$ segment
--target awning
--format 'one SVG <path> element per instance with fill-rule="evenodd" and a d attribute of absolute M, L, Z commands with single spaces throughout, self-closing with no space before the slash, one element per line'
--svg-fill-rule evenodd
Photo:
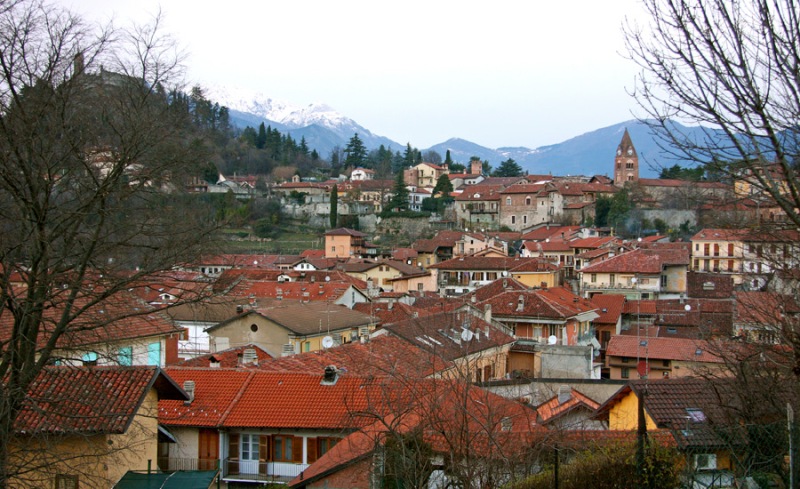
<path fill-rule="evenodd" d="M 211 471 L 180 471 L 169 473 L 145 473 L 128 471 L 114 487 L 114 489 L 207 489 L 211 488 L 218 474 L 218 470 Z"/>
<path fill-rule="evenodd" d="M 162 425 L 158 425 L 158 441 L 164 443 L 164 442 L 169 443 L 178 443 L 174 435 Z"/>

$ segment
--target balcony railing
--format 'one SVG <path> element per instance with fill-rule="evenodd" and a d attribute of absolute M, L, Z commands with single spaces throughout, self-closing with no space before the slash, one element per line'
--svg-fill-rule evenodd
<path fill-rule="evenodd" d="M 296 477 L 304 470 L 308 467 L 308 464 L 303 464 L 288 462 L 256 461 L 250 461 L 226 458 L 222 462 L 221 466 L 223 479 L 237 481 L 266 481 L 283 483 L 287 483 Z"/>
<path fill-rule="evenodd" d="M 309 464 L 300 464 L 289 462 L 246 461 L 235 459 L 201 459 L 161 457 L 157 459 L 159 469 L 163 472 L 210 470 L 221 469 L 222 478 L 226 480 L 287 483 L 296 477 L 307 468 Z"/>

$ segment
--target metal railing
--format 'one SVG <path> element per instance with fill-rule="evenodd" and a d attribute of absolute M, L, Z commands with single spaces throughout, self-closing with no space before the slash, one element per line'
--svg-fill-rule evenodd
<path fill-rule="evenodd" d="M 308 467 L 308 464 L 304 464 L 289 462 L 259 461 L 249 461 L 226 458 L 222 460 L 221 466 L 223 479 L 233 480 L 256 481 L 288 482 L 295 478 L 304 470 Z"/>

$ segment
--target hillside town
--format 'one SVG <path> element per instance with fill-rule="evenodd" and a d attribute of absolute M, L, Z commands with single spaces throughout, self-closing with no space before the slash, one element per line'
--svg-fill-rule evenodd
<path fill-rule="evenodd" d="M 547 471 L 562 450 L 565 464 L 582 451 L 646 438 L 674 454 L 686 487 L 731 487 L 756 459 L 763 473 L 776 472 L 789 454 L 781 441 L 729 435 L 757 423 L 782 422 L 783 390 L 763 382 L 781 368 L 794 368 L 800 304 L 796 303 L 800 233 L 785 223 L 781 208 L 754 190 L 747 172 L 732 184 L 639 178 L 639 159 L 627 130 L 609 161 L 611 177 L 534 175 L 487 177 L 476 160 L 466 173 L 450 174 L 446 165 L 423 163 L 405 170 L 409 209 L 419 210 L 425 198 L 452 197 L 435 234 L 389 250 L 370 239 L 380 223 L 377 217 L 392 200 L 393 183 L 374 180 L 370 169 L 353 168 L 348 177 L 322 182 L 288 181 L 271 187 L 295 216 L 329 218 L 332 188 L 337 187 L 338 213 L 356 215 L 359 228 L 329 228 L 320 238 L 324 246 L 294 254 L 212 254 L 194 263 L 176 263 L 171 272 L 142 278 L 114 301 L 114 320 L 99 327 L 76 328 L 50 348 L 50 365 L 39 374 L 13 428 L 22 433 L 49 433 L 52 443 L 41 446 L 37 456 L 52 458 L 52 471 L 41 479 L 60 488 L 95 487 L 99 479 L 117 487 L 138 487 L 135 481 L 169 476 L 185 487 L 250 487 L 276 485 L 294 488 L 453 487 L 499 487 Z M 621 192 L 640 204 L 641 214 L 601 227 L 594 225 L 598 200 Z M 223 191 L 248 199 L 256 190 L 251 178 L 230 177 L 196 192 Z M 640 224 L 644 221 L 699 230 L 686 240 Z M 83 465 L 58 455 L 68 451 L 99 454 Z M 445 196 L 433 190 L 444 176 L 453 188 Z M 111 312 L 88 304 L 91 317 Z M 733 384 L 747 370 L 751 385 Z M 10 315 L 3 315 L 3 332 L 11 331 Z M 622 226 L 639 231 L 622 238 Z M 290 192 L 303 192 L 301 203 Z"/>

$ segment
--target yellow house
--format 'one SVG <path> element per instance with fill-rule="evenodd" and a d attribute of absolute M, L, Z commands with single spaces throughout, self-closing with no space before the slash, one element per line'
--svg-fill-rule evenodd
<path fill-rule="evenodd" d="M 29 390 L 26 404 L 14 423 L 14 434 L 7 446 L 9 450 L 10 487 L 47 488 L 107 488 L 112 486 L 129 470 L 145 471 L 156 466 L 159 428 L 157 419 L 159 399 L 188 400 L 186 393 L 157 367 L 47 367 L 39 375 Z"/>
<path fill-rule="evenodd" d="M 705 379 L 682 378 L 649 382 L 645 380 L 632 381 L 619 390 L 596 411 L 595 419 L 608 422 L 608 430 L 627 431 L 637 431 L 639 424 L 639 405 L 641 401 L 647 431 L 666 430 L 671 433 L 679 450 L 684 454 L 686 467 L 691 469 L 693 479 L 698 481 L 710 473 L 718 477 L 721 471 L 731 472 L 735 469 L 733 453 L 742 448 L 743 438 L 726 436 L 738 427 L 721 414 L 721 402 L 717 397 L 718 390 Z"/>

